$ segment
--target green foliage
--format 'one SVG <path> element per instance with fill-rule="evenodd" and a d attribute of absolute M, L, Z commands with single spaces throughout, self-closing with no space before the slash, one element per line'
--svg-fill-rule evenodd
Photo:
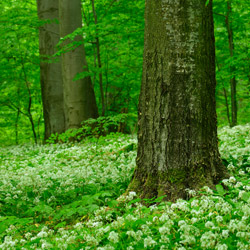
<path fill-rule="evenodd" d="M 11 0 L 9 1 L 1 1 L 0 6 L 0 28 L 1 32 L 0 41 L 1 45 L 0 52 L 0 90 L 1 94 L 0 99 L 0 125 L 1 129 L 0 136 L 0 144 L 10 144 L 26 142 L 33 137 L 30 122 L 30 114 L 32 115 L 35 125 L 36 132 L 39 139 L 42 132 L 41 128 L 42 116 L 41 96 L 40 89 L 39 76 L 38 25 L 35 5 L 29 1 L 17 1 Z M 29 104 L 30 98 L 32 103 L 30 113 L 29 112 Z"/>
<path fill-rule="evenodd" d="M 62 143 L 78 141 L 78 142 L 88 137 L 94 137 L 98 138 L 101 136 L 105 136 L 111 133 L 132 133 L 136 132 L 136 127 L 137 115 L 129 113 L 123 113 L 115 116 L 98 117 L 97 119 L 91 119 L 93 118 L 87 120 L 82 123 L 82 127 L 77 129 L 68 129 L 65 133 L 59 134 L 53 134 L 47 141 L 47 143 L 53 143 L 62 142 Z"/>
<path fill-rule="evenodd" d="M 250 62 L 250 52 L 249 48 L 250 40 L 249 31 L 250 27 L 249 20 L 250 7 L 248 2 L 239 0 L 230 1 L 232 6 L 229 18 L 229 23 L 233 31 L 233 37 L 234 47 L 233 56 L 230 55 L 228 37 L 228 33 L 226 27 L 226 17 L 228 10 L 227 1 L 221 0 L 215 0 L 213 3 L 215 27 L 216 48 L 217 88 L 216 96 L 217 102 L 217 111 L 220 125 L 229 125 L 227 117 L 225 94 L 227 96 L 229 112 L 231 113 L 231 100 L 230 79 L 235 76 L 237 83 L 237 90 L 238 120 L 240 124 L 249 122 L 249 114 L 250 106 L 249 98 L 250 80 L 249 76 Z"/>
<path fill-rule="evenodd" d="M 136 113 L 138 108 L 138 98 L 140 89 L 143 54 L 144 34 L 144 7 L 145 1 L 141 0 L 137 1 L 113 1 L 107 0 L 95 1 L 95 7 L 98 23 L 95 24 L 91 0 L 82 0 L 83 27 L 61 39 L 59 54 L 74 48 L 80 44 L 74 42 L 66 47 L 61 47 L 64 40 L 68 38 L 72 40 L 77 35 L 83 35 L 89 71 L 76 75 L 75 79 L 91 76 L 97 98 L 99 113 L 101 113 L 101 96 L 99 84 L 99 74 L 102 73 L 105 104 L 106 110 L 105 115 L 112 116 L 122 113 L 124 108 L 129 113 Z M 30 121 L 28 113 L 29 99 L 28 86 L 30 90 L 32 100 L 30 113 L 33 117 L 35 129 L 38 139 L 42 140 L 44 130 L 43 127 L 42 106 L 39 80 L 40 76 L 39 68 L 38 33 L 38 28 L 42 23 L 38 20 L 36 10 L 36 3 L 29 0 L 19 1 L 10 0 L 10 1 L 3 0 L 0 4 L 1 11 L 0 20 L 1 35 L 0 40 L 1 45 L 0 52 L 0 68 L 1 72 L 0 79 L 0 144 L 16 144 L 33 140 Z M 249 112 L 250 108 L 249 95 L 250 88 L 249 77 L 249 43 L 249 24 L 248 19 L 250 11 L 248 1 L 232 0 L 232 10 L 230 18 L 234 39 L 234 55 L 230 56 L 228 44 L 228 36 L 225 24 L 225 17 L 227 13 L 227 1 L 221 0 L 213 0 L 215 26 L 217 81 L 217 88 L 216 92 L 218 121 L 220 126 L 228 124 L 225 93 L 227 97 L 229 113 L 231 113 L 231 101 L 230 78 L 236 77 L 237 84 L 238 120 L 240 124 L 249 122 Z M 98 67 L 96 37 L 100 40 L 100 56 L 102 67 Z M 47 20 L 47 22 L 54 22 L 58 20 Z"/>

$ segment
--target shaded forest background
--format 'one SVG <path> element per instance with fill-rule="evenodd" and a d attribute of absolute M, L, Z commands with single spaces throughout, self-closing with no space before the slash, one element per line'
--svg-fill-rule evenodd
<path fill-rule="evenodd" d="M 91 0 L 83 0 L 82 7 L 83 28 L 77 30 L 67 37 L 72 38 L 79 34 L 83 36 L 89 71 L 76 76 L 76 79 L 82 78 L 89 74 L 92 78 L 98 105 L 99 113 L 108 116 L 115 116 L 125 112 L 135 117 L 137 113 L 142 71 L 144 32 L 144 0 L 133 1 L 127 0 L 102 0 L 94 2 L 98 22 L 95 21 Z M 0 104 L 0 145 L 23 143 L 33 139 L 35 133 L 38 140 L 43 141 L 44 129 L 40 83 L 39 28 L 43 23 L 38 20 L 36 2 L 31 0 L 20 1 L 10 0 L 2 0 L 0 4 Z M 217 89 L 216 93 L 218 122 L 218 126 L 242 124 L 249 122 L 250 101 L 250 22 L 249 18 L 250 6 L 248 1 L 236 0 L 230 1 L 214 0 L 214 13 L 216 48 Z M 99 86 L 99 74 L 102 74 L 104 102 L 100 99 L 102 95 Z M 131 118 L 129 130 L 133 132 L 136 128 L 136 119 Z M 98 37 L 100 48 L 97 49 L 96 37 Z M 100 54 L 101 65 L 97 62 Z M 58 45 L 58 54 L 62 53 Z"/>

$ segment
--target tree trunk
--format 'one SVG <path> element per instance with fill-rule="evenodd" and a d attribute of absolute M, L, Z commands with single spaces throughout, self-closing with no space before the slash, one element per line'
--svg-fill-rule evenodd
<path fill-rule="evenodd" d="M 96 31 L 95 29 L 96 34 L 95 41 L 97 53 L 97 57 L 99 73 L 99 83 L 101 96 L 102 110 L 102 116 L 105 116 L 105 109 L 106 111 L 105 105 L 104 92 L 103 87 L 103 83 L 102 66 L 101 58 L 100 47 L 99 35 L 98 26 L 98 21 L 96 12 L 95 8 L 95 4 L 94 0 L 91 0 L 92 5 L 92 9 L 94 17 L 94 21 L 96 26 Z"/>
<path fill-rule="evenodd" d="M 58 9 L 58 1 L 44 0 L 37 0 L 38 16 L 41 21 L 50 20 L 50 22 L 45 24 L 39 28 L 39 46 L 41 59 L 40 64 L 40 77 L 42 93 L 43 107 L 44 118 L 45 128 L 45 140 L 49 138 L 51 134 L 59 133 L 59 134 L 65 131 L 64 103 L 63 102 L 63 82 L 62 75 L 61 62 L 60 58 L 55 59 L 57 61 L 49 62 L 51 56 L 56 53 L 56 46 L 60 39 L 59 30 L 59 24 L 54 20 L 59 18 Z"/>
<path fill-rule="evenodd" d="M 229 108 L 228 100 L 227 96 L 227 92 L 225 87 L 223 87 L 223 91 L 225 100 L 226 112 L 227 110 L 227 116 L 228 124 L 231 125 L 230 115 Z"/>
<path fill-rule="evenodd" d="M 218 150 L 216 109 L 215 104 L 215 52 L 212 7 L 212 1 L 206 6 L 206 0 L 178 0 L 174 1 L 170 0 L 147 0 L 145 12 L 145 34 L 144 51 L 143 74 L 139 106 L 139 122 L 138 141 L 137 164 L 132 181 L 128 189 L 136 191 L 142 198 L 149 198 L 166 195 L 168 200 L 174 201 L 178 198 L 186 198 L 186 188 L 197 190 L 205 185 L 211 187 L 226 175 L 226 169 L 223 165 Z"/>
<path fill-rule="evenodd" d="M 227 92 L 225 86 L 223 82 L 223 81 L 222 79 L 223 89 L 223 94 L 225 99 L 225 103 L 227 114 L 227 118 L 229 126 L 231 126 L 230 115 L 229 107 L 228 98 Z M 217 65 L 218 71 L 220 71 L 220 67 L 218 61 L 216 59 L 215 57 L 215 60 Z"/>
<path fill-rule="evenodd" d="M 87 65 L 82 37 L 78 35 L 74 38 L 74 42 L 79 44 L 76 48 L 67 52 L 62 55 L 62 69 L 63 73 L 64 95 L 64 101 L 66 124 L 66 129 L 73 128 L 77 128 L 81 126 L 81 122 L 89 118 L 96 118 L 98 114 L 95 96 L 90 76 L 84 78 L 76 81 L 73 80 L 77 74 L 83 71 L 87 71 Z M 81 4 L 81 0 L 59 0 L 59 10 L 60 32 L 60 36 L 63 37 L 70 34 L 78 28 L 82 28 Z M 66 45 L 71 42 L 69 39 L 63 44 Z"/>
<path fill-rule="evenodd" d="M 233 34 L 232 25 L 230 19 L 231 14 L 232 10 L 232 4 L 231 0 L 230 0 L 228 1 L 227 2 L 227 14 L 225 19 L 227 31 L 228 33 L 228 41 L 229 45 L 230 57 L 233 57 L 234 55 L 234 49 Z M 236 88 L 236 80 L 235 76 L 232 76 L 230 80 L 231 94 L 231 114 L 232 118 L 231 127 L 232 127 L 237 125 L 237 107 Z M 234 74 L 235 70 L 235 66 L 231 66 L 230 69 L 231 74 Z"/>
<path fill-rule="evenodd" d="M 28 96 L 28 103 L 26 113 L 27 111 L 26 115 L 28 118 L 30 122 L 34 139 L 35 144 L 37 144 L 37 137 L 35 129 L 34 121 L 33 116 L 31 111 L 33 98 L 32 99 L 32 95 L 30 87 L 30 83 L 29 83 L 27 75 L 24 61 L 22 57 L 21 58 L 21 62 L 22 68 L 25 84 L 27 90 Z M 20 47 L 20 44 L 19 45 Z"/>
<path fill-rule="evenodd" d="M 16 145 L 20 144 L 19 143 L 18 136 L 19 132 L 18 134 L 19 131 L 18 129 L 19 127 L 19 123 L 20 109 L 17 109 L 17 111 L 15 123 L 15 137 Z"/>

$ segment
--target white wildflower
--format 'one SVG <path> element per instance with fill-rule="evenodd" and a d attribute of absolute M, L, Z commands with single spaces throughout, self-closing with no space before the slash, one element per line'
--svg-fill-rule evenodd
<path fill-rule="evenodd" d="M 215 248 L 217 250 L 227 250 L 228 248 L 226 244 L 217 244 Z"/>
<path fill-rule="evenodd" d="M 130 246 L 126 248 L 128 249 L 126 250 L 134 250 L 134 247 Z"/>
<path fill-rule="evenodd" d="M 161 228 L 160 226 L 159 231 L 161 235 L 167 234 L 170 234 L 170 229 L 168 227 L 164 226 L 162 227 Z"/>
<path fill-rule="evenodd" d="M 160 222 L 164 222 L 168 220 L 169 220 L 169 216 L 165 213 L 163 213 L 161 217 L 159 219 Z"/>
<path fill-rule="evenodd" d="M 210 221 L 208 221 L 205 223 L 205 227 L 210 228 L 214 227 L 214 223 Z"/>
<path fill-rule="evenodd" d="M 213 194 L 213 190 L 208 187 L 209 186 L 205 186 L 203 187 L 207 194 Z"/>
<path fill-rule="evenodd" d="M 152 250 L 152 246 L 153 248 L 156 244 L 157 245 L 156 241 L 153 240 L 152 237 L 148 236 L 148 237 L 144 239 L 144 248 L 150 247 Z"/>
<path fill-rule="evenodd" d="M 131 191 L 131 193 L 130 191 L 127 197 L 127 198 L 129 201 L 133 200 L 136 196 L 136 192 Z"/>
<path fill-rule="evenodd" d="M 201 247 L 207 249 L 213 248 L 215 245 L 217 237 L 218 236 L 210 231 L 209 232 L 205 232 L 202 236 L 200 240 L 201 244 Z"/>
<path fill-rule="evenodd" d="M 223 222 L 223 217 L 219 215 L 217 216 L 216 217 L 216 221 L 219 223 Z"/>
<path fill-rule="evenodd" d="M 239 175 L 243 176 L 244 174 L 245 176 L 245 172 L 243 170 L 239 170 Z"/>
<path fill-rule="evenodd" d="M 229 178 L 229 182 L 234 183 L 236 183 L 236 181 L 235 177 L 232 176 Z"/>
<path fill-rule="evenodd" d="M 235 169 L 234 165 L 230 163 L 227 167 L 230 171 L 233 171 Z"/>
<path fill-rule="evenodd" d="M 237 182 L 235 186 L 235 188 L 238 188 L 243 186 L 243 183 L 241 182 Z"/>
<path fill-rule="evenodd" d="M 118 233 L 117 233 L 113 231 L 112 230 L 109 234 L 108 238 L 111 242 L 115 243 L 119 242 L 119 237 Z"/>
<path fill-rule="evenodd" d="M 48 234 L 46 231 L 42 231 L 38 233 L 37 236 L 39 238 L 45 238 L 49 235 Z"/>
<path fill-rule="evenodd" d="M 223 230 L 221 234 L 223 238 L 228 238 L 229 236 L 229 230 Z"/>
<path fill-rule="evenodd" d="M 83 228 L 83 223 L 79 222 L 78 223 L 74 225 L 74 228 L 79 230 Z"/>

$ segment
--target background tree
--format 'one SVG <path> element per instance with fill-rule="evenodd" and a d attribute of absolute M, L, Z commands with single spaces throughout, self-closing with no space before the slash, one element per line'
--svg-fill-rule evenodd
<path fill-rule="evenodd" d="M 59 17 L 59 1 L 41 0 L 37 0 L 37 5 L 38 15 L 39 19 L 43 21 L 43 25 L 39 29 L 39 47 L 41 60 L 40 63 L 40 78 L 42 94 L 43 104 L 43 109 L 45 129 L 45 140 L 49 138 L 52 134 L 59 133 L 59 134 L 65 131 L 65 118 L 64 113 L 63 90 L 62 67 L 60 58 L 53 58 L 52 62 L 52 57 L 56 52 L 56 46 L 59 42 L 60 39 L 58 19 Z"/>
<path fill-rule="evenodd" d="M 231 1 L 215 0 L 214 5 L 215 35 L 216 39 L 216 55 L 217 77 L 217 90 L 216 94 L 217 104 L 217 110 L 219 118 L 219 124 L 223 125 L 227 124 L 233 126 L 238 122 L 247 122 L 249 115 L 249 80 L 248 76 L 250 60 L 249 51 L 250 38 L 248 32 L 250 25 L 248 21 L 250 8 L 249 4 L 245 1 L 237 0 Z M 237 90 L 236 87 L 236 82 L 237 84 Z"/>
<path fill-rule="evenodd" d="M 73 36 L 74 41 L 68 47 L 69 40 L 64 40 L 64 52 L 62 55 L 62 63 L 63 83 L 64 99 L 65 115 L 66 129 L 73 128 L 77 128 L 81 126 L 81 122 L 90 118 L 97 118 L 98 113 L 95 96 L 90 76 L 87 74 L 84 78 L 74 81 L 75 76 L 85 70 L 87 72 L 88 70 L 82 36 L 78 34 L 77 36 Z M 60 33 L 61 37 L 64 37 L 70 34 L 76 30 L 82 27 L 81 2 L 80 0 L 59 0 L 59 11 Z"/>
<path fill-rule="evenodd" d="M 145 37 L 142 86 L 141 90 L 139 108 L 139 121 L 137 167 L 129 189 L 133 190 L 143 197 L 150 198 L 167 194 L 167 200 L 175 200 L 179 198 L 185 198 L 186 194 L 185 189 L 197 189 L 206 185 L 212 187 L 226 174 L 226 169 L 222 163 L 218 150 L 215 99 L 215 52 L 212 7 L 212 0 L 206 7 L 206 0 L 198 1 L 194 0 L 184 1 L 158 1 L 150 0 L 146 2 L 145 19 Z"/>
<path fill-rule="evenodd" d="M 231 80 L 230 78 L 231 97 L 231 111 L 232 117 L 231 124 L 230 124 L 232 127 L 236 125 L 237 125 L 237 107 L 236 88 L 236 83 L 235 68 L 234 66 L 230 66 Z M 231 16 L 232 10 L 232 2 L 233 1 L 229 0 L 227 2 L 227 12 L 225 20 L 228 36 L 228 40 L 230 56 L 232 59 L 234 55 L 234 38 L 233 33 Z"/>
<path fill-rule="evenodd" d="M 101 114 L 103 109 L 102 101 L 104 98 L 105 115 L 114 115 L 121 112 L 124 108 L 128 109 L 128 113 L 137 112 L 142 66 L 144 19 L 144 0 L 140 0 L 135 2 L 131 1 L 113 1 L 108 0 L 98 1 L 94 1 L 95 14 L 93 11 L 93 0 L 83 0 L 83 19 L 84 25 L 82 29 L 85 39 L 85 46 L 88 63 L 98 101 L 100 114 Z M 102 73 L 102 82 L 104 95 L 103 99 L 100 84 L 100 73 Z M 98 60 L 98 56 L 101 63 L 101 67 L 99 67 Z M 99 43 L 95 42 L 98 36 Z"/>
<path fill-rule="evenodd" d="M 102 65 L 101 56 L 100 47 L 99 34 L 98 21 L 97 14 L 95 8 L 95 4 L 94 0 L 91 0 L 93 14 L 94 16 L 94 21 L 96 28 L 95 32 L 96 34 L 95 40 L 96 48 L 97 59 L 99 71 L 99 82 L 101 98 L 102 108 L 102 113 L 101 111 L 102 116 L 105 116 L 105 101 L 104 97 L 103 82 Z"/>
<path fill-rule="evenodd" d="M 42 114 L 40 88 L 39 83 L 39 67 L 38 34 L 37 29 L 38 25 L 36 13 L 36 5 L 28 1 L 17 2 L 10 0 L 10 1 L 0 1 L 0 28 L 1 32 L 0 41 L 1 45 L 0 50 L 0 94 L 0 144 L 4 144 L 7 142 L 11 144 L 16 143 L 21 143 L 30 140 L 38 141 L 41 133 Z"/>

